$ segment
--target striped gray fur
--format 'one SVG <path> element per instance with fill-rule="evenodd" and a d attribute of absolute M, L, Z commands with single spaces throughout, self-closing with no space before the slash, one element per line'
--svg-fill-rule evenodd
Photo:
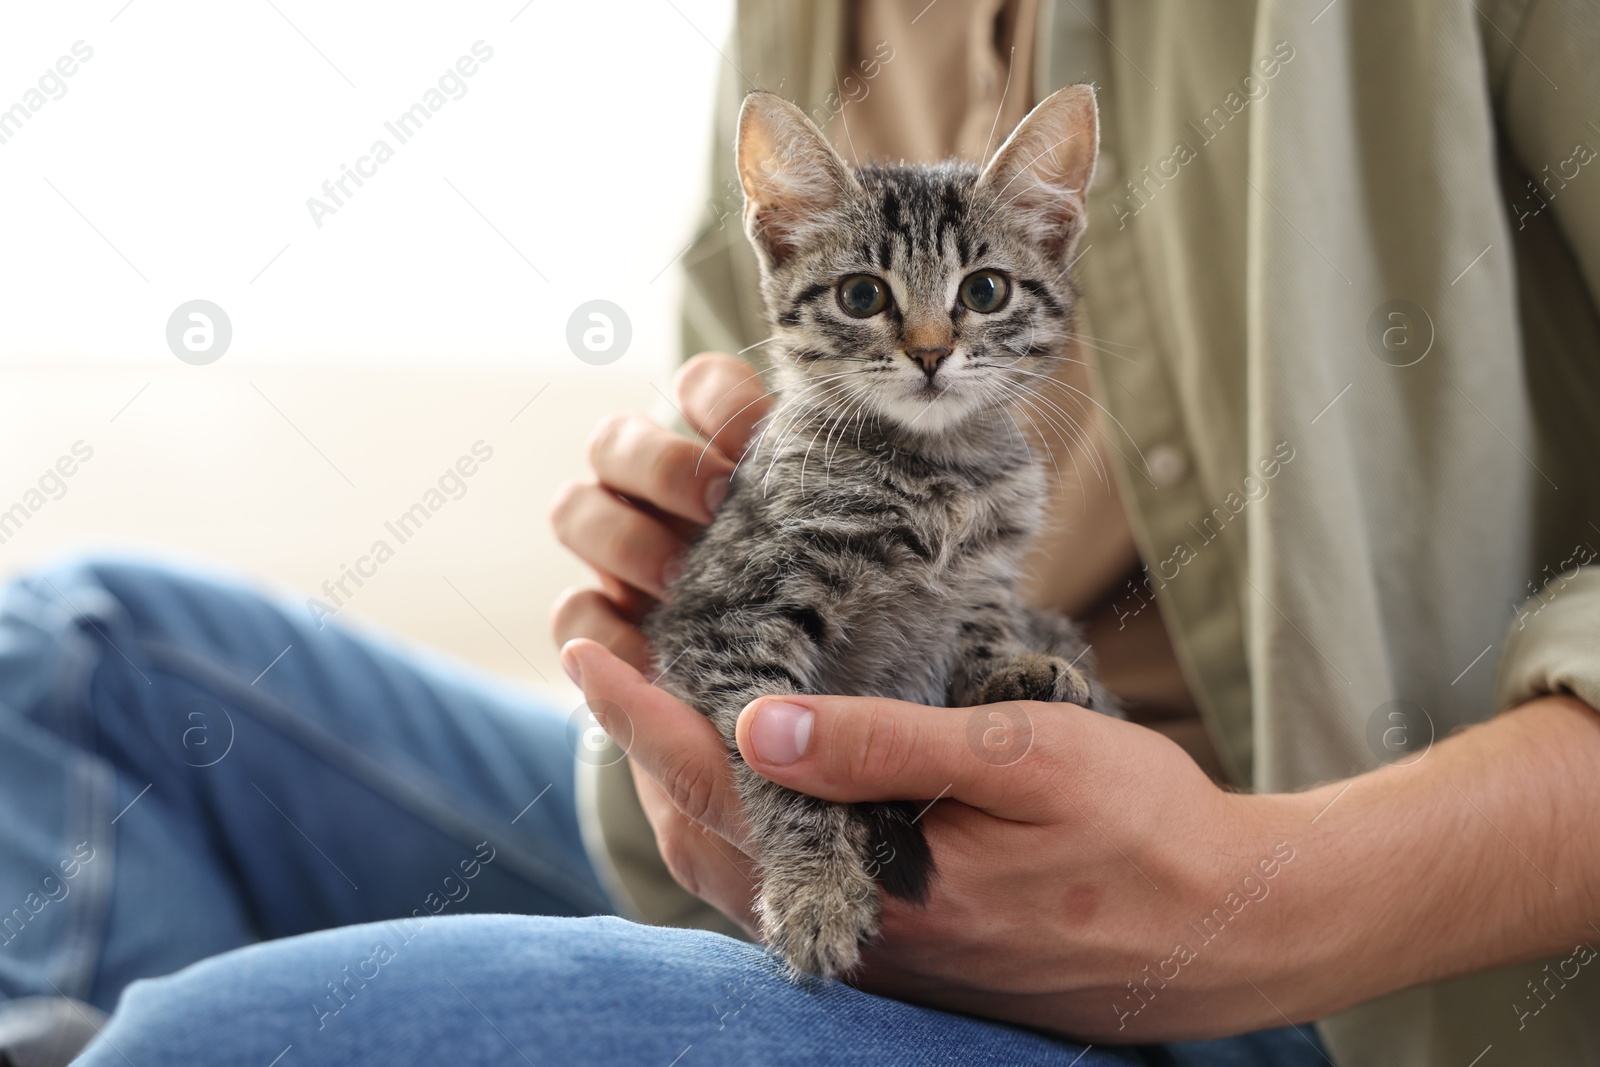
<path fill-rule="evenodd" d="M 1021 556 L 1040 526 L 1047 487 L 1039 459 L 1015 421 L 1019 403 L 1066 353 L 1076 299 L 1069 273 L 1096 146 L 1093 90 L 1075 85 L 1039 104 L 983 169 L 970 165 L 850 167 L 798 109 L 770 93 L 752 93 L 741 116 L 738 155 L 746 195 L 745 224 L 761 261 L 763 294 L 775 331 L 770 384 L 778 401 L 735 473 L 729 494 L 710 526 L 694 541 L 667 598 L 646 621 L 664 687 L 709 717 L 727 741 L 763 871 L 757 907 L 763 938 L 797 974 L 836 975 L 851 970 L 880 926 L 880 889 L 920 904 L 936 872 L 917 816 L 931 796 L 890 804 L 833 804 L 788 791 L 748 769 L 733 744 L 737 716 L 757 696 L 788 693 L 874 695 L 955 708 L 1014 699 L 1066 701 L 1112 712 L 1111 700 L 1088 675 L 1089 652 L 1070 620 L 1025 606 L 1017 590 Z M 859 274 L 884 283 L 891 297 L 881 312 L 860 319 L 846 313 L 840 284 Z M 963 281 L 987 269 L 1006 279 L 1009 297 L 990 312 L 963 303 Z"/>

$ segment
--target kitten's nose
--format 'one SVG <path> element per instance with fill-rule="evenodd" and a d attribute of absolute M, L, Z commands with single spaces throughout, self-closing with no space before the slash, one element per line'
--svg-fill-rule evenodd
<path fill-rule="evenodd" d="M 949 346 L 910 348 L 906 353 L 911 359 L 920 365 L 930 380 L 933 378 L 939 365 L 951 354 L 952 350 Z"/>

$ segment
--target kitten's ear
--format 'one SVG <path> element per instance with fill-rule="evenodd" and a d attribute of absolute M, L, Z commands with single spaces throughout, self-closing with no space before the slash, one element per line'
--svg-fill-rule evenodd
<path fill-rule="evenodd" d="M 785 261 L 804 243 L 808 230 L 815 229 L 857 183 L 845 164 L 820 131 L 798 107 L 774 93 L 757 90 L 746 96 L 741 110 L 736 147 L 738 169 L 745 196 L 744 225 L 751 240 L 775 266 Z"/>
<path fill-rule="evenodd" d="M 1036 106 L 1019 124 L 982 172 L 978 186 L 1013 211 L 1022 213 L 1050 255 L 1068 258 L 1085 224 L 1085 197 L 1094 172 L 1098 148 L 1097 104 L 1094 89 L 1088 84 L 1076 84 L 1057 91 Z"/>

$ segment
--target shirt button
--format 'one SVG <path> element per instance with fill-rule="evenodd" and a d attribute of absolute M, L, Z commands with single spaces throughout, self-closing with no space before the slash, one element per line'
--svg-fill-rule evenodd
<path fill-rule="evenodd" d="M 1160 488 L 1171 488 L 1182 482 L 1188 471 L 1188 461 L 1183 451 L 1177 447 L 1169 444 L 1162 444 L 1151 449 L 1147 457 L 1148 470 L 1152 481 Z"/>

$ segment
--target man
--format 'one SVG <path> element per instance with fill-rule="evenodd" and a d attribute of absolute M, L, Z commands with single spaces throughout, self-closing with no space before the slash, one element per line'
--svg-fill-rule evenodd
<path fill-rule="evenodd" d="M 1061 530 L 1036 552 L 1036 599 L 1087 619 L 1107 681 L 1145 722 L 1180 741 L 1198 766 L 1256 793 L 1204 827 L 1163 822 L 1212 800 L 1202 787 L 1168 794 L 1167 750 L 1088 718 L 1057 739 L 1056 781 L 1092 780 L 1042 817 L 1076 846 L 1048 884 L 1095 898 L 1093 938 L 1018 886 L 997 822 L 944 839 L 958 857 L 989 835 L 988 876 L 945 887 L 928 913 L 897 912 L 864 987 L 1103 1040 L 1222 1033 L 1314 1017 L 1339 1063 L 1467 1064 L 1493 1049 L 1519 1062 L 1588 1062 L 1600 1057 L 1595 992 L 1578 977 L 1600 947 L 1597 855 L 1572 844 L 1600 803 L 1589 768 L 1600 753 L 1600 570 L 1600 481 L 1590 460 L 1600 445 L 1600 186 L 1586 170 L 1600 144 L 1598 54 L 1600 15 L 1579 5 L 992 3 L 742 4 L 717 141 L 725 143 L 743 89 L 780 86 L 859 159 L 979 157 L 1031 100 L 1079 79 L 1100 86 L 1103 166 L 1089 195 L 1082 352 L 1094 375 L 1064 382 L 1068 416 L 1102 412 L 1097 441 L 1050 441 L 1083 472 L 1108 462 L 1114 481 L 1062 486 Z M 569 596 L 555 615 L 559 637 L 593 637 L 642 669 L 650 660 L 632 625 L 662 589 L 688 524 L 704 521 L 765 402 L 753 372 L 727 356 L 699 356 L 678 378 L 683 415 L 718 447 L 695 470 L 645 460 L 700 451 L 639 420 L 614 419 L 596 436 L 596 481 L 569 489 L 555 512 L 563 539 L 601 572 L 601 590 Z M 650 824 L 631 816 L 623 768 L 588 773 L 587 791 L 611 854 L 610 876 L 639 915 L 706 924 L 668 882 L 649 842 L 650 827 L 676 879 L 747 926 L 747 866 L 715 774 L 661 734 L 674 715 L 596 648 L 569 648 L 591 699 L 629 708 L 633 775 Z M 747 710 L 741 749 L 764 774 L 839 801 L 930 795 L 963 773 L 959 717 L 874 701 L 815 699 L 810 751 L 777 764 L 761 760 L 762 705 Z M 718 205 L 689 255 L 688 350 L 756 351 L 765 332 L 744 240 Z M 1275 832 L 1295 855 L 1257 908 L 1206 855 L 1221 850 L 1242 878 Z M 806 761 L 890 736 L 893 753 L 859 752 L 847 781 Z M 1101 957 L 1106 940 L 1137 945 L 1152 924 L 1173 944 Z M 944 795 L 983 808 L 992 780 Z M 981 896 L 992 921 L 953 934 Z M 1013 962 L 975 964 L 982 942 Z M 714 180 L 729 181 L 728 154 L 718 152 Z"/>

